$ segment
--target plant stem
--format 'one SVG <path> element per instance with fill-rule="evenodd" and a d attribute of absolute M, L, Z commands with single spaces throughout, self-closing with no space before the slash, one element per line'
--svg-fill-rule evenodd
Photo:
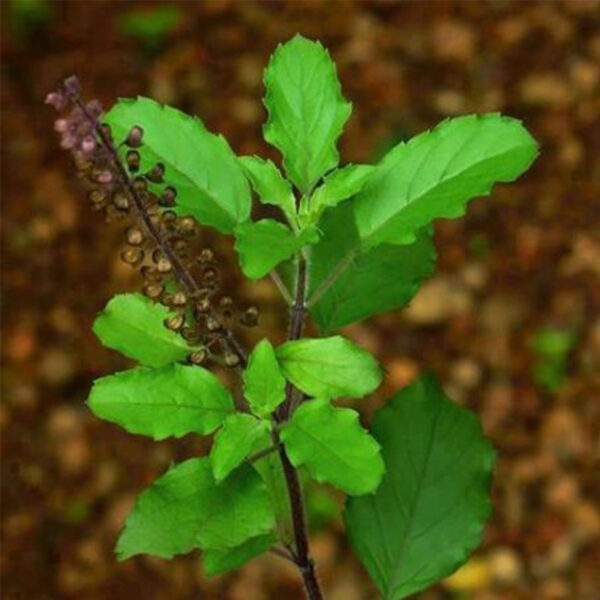
<path fill-rule="evenodd" d="M 316 574 L 313 561 L 310 554 L 302 492 L 301 486 L 297 471 L 291 462 L 283 445 L 279 445 L 279 453 L 289 494 L 295 541 L 295 548 L 294 559 L 302 576 L 307 595 L 310 600 L 323 600 L 323 595 Z M 295 298 L 291 313 L 291 318 L 289 336 L 290 341 L 299 339 L 302 333 L 306 308 L 305 304 L 307 265 L 303 256 L 298 257 L 298 273 Z M 289 382 L 286 387 L 286 399 L 274 416 L 277 423 L 284 421 L 289 417 L 295 389 Z M 275 436 L 278 441 L 278 435 L 276 431 Z"/>

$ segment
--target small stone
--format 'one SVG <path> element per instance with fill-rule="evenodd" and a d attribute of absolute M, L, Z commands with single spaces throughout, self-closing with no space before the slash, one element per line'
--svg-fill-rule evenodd
<path fill-rule="evenodd" d="M 488 557 L 488 563 L 491 571 L 492 577 L 497 583 L 503 586 L 511 586 L 516 584 L 522 579 L 523 573 L 523 567 L 521 559 L 516 551 L 508 547 L 500 547 L 492 551 Z"/>

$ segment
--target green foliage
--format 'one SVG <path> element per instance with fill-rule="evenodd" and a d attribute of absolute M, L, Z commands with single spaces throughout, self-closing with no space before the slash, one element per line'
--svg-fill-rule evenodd
<path fill-rule="evenodd" d="M 165 181 L 177 190 L 177 210 L 181 215 L 190 214 L 203 224 L 213 227 L 222 233 L 232 233 L 236 225 L 249 219 L 251 204 L 250 189 L 240 165 L 225 139 L 206 130 L 199 118 L 193 118 L 173 108 L 162 105 L 148 98 L 139 97 L 135 99 L 121 99 L 105 116 L 105 120 L 111 127 L 115 139 L 125 139 L 133 126 L 142 126 L 144 130 L 140 172 L 148 172 L 157 162 L 165 166 Z"/>
<path fill-rule="evenodd" d="M 464 215 L 466 203 L 475 197 L 489 194 L 494 183 L 513 181 L 529 167 L 537 155 L 537 143 L 518 120 L 496 114 L 472 115 L 446 120 L 435 128 L 398 145 L 386 155 L 356 198 L 355 218 L 361 243 L 364 248 L 371 248 L 383 243 L 406 244 L 414 241 L 417 232 L 437 218 L 455 218 Z"/>
<path fill-rule="evenodd" d="M 190 348 L 185 340 L 178 334 L 164 327 L 164 320 L 172 314 L 163 305 L 157 304 L 140 294 L 121 294 L 113 297 L 94 322 L 93 331 L 104 345 L 121 353 L 147 366 L 160 367 L 176 361 L 183 361 L 195 348 Z"/>
<path fill-rule="evenodd" d="M 264 101 L 270 116 L 264 127 L 264 138 L 281 151 L 285 168 L 290 179 L 303 194 L 309 193 L 323 174 L 337 166 L 339 159 L 336 143 L 351 112 L 351 105 L 342 96 L 335 65 L 321 44 L 298 35 L 276 49 L 265 72 L 264 79 L 267 93 Z"/>
<path fill-rule="evenodd" d="M 210 455 L 215 480 L 220 483 L 237 467 L 244 461 L 259 440 L 269 429 L 268 423 L 246 414 L 234 414 L 226 418 L 221 429 L 216 436 Z"/>
<path fill-rule="evenodd" d="M 567 377 L 568 357 L 576 342 L 576 337 L 572 331 L 549 328 L 543 328 L 537 331 L 532 343 L 532 347 L 536 357 L 533 372 L 536 383 L 541 387 L 551 392 L 556 392 L 561 388 Z"/>
<path fill-rule="evenodd" d="M 260 417 L 265 418 L 275 410 L 285 399 L 285 379 L 281 372 L 273 347 L 268 340 L 264 339 L 255 346 L 248 360 L 248 364 L 243 376 L 244 392 L 246 398 L 253 413 Z"/>
<path fill-rule="evenodd" d="M 87 404 L 97 417 L 120 425 L 131 433 L 144 435 L 160 440 L 170 437 L 181 437 L 189 433 L 204 435 L 213 432 L 234 410 L 231 394 L 209 371 L 201 367 L 173 364 L 158 369 L 138 368 L 101 378 L 95 381 Z"/>
<path fill-rule="evenodd" d="M 124 35 L 134 38 L 149 52 L 153 52 L 157 50 L 164 44 L 166 36 L 177 27 L 181 20 L 182 16 L 181 10 L 176 6 L 160 6 L 155 7 L 151 10 L 139 9 L 130 10 L 118 16 L 117 23 L 120 30 Z"/>
<path fill-rule="evenodd" d="M 326 399 L 338 398 L 343 396 L 358 398 L 373 392 L 382 381 L 382 370 L 376 360 L 366 351 L 340 335 L 328 338 L 314 339 L 302 339 L 285 343 L 276 349 L 277 358 L 285 377 L 299 389 L 310 396 Z"/>
<path fill-rule="evenodd" d="M 136 505 L 127 518 L 126 525 L 117 545 L 117 553 L 121 561 L 137 554 L 149 554 L 165 558 L 190 551 L 195 548 L 210 549 L 225 549 L 236 548 L 251 538 L 269 533 L 274 528 L 274 517 L 265 486 L 258 475 L 251 467 L 244 465 L 231 474 L 223 483 L 219 484 L 214 480 L 209 458 L 194 458 L 174 466 L 164 475 L 158 479 L 138 497 Z"/>
<path fill-rule="evenodd" d="M 291 230 L 280 222 L 270 219 L 265 219 L 255 222 L 249 221 L 238 226 L 235 231 L 236 239 L 235 247 L 239 255 L 242 270 L 246 276 L 252 279 L 260 279 L 266 275 L 281 262 L 289 258 L 306 244 L 318 242 L 319 236 L 315 228 L 304 229 L 297 235 Z"/>
<path fill-rule="evenodd" d="M 468 555 L 481 541 L 483 525 L 491 510 L 489 490 L 495 453 L 483 435 L 476 416 L 447 399 L 432 376 L 424 376 L 414 384 L 402 390 L 376 413 L 371 433 L 380 442 L 387 471 L 375 494 L 347 500 L 345 519 L 351 542 L 358 556 L 374 580 L 385 600 L 398 600 L 415 593 L 451 573 L 466 561 Z"/>
<path fill-rule="evenodd" d="M 237 547 L 228 549 L 217 549 L 204 551 L 202 561 L 205 576 L 213 576 L 229 572 L 239 568 L 252 559 L 268 551 L 275 542 L 275 537 L 272 533 L 252 538 Z"/>
<path fill-rule="evenodd" d="M 312 261 L 309 283 L 309 296 L 317 292 L 335 273 L 338 277 L 310 309 L 310 314 L 325 334 L 344 326 L 384 312 L 397 310 L 406 306 L 418 291 L 422 282 L 434 272 L 436 255 L 431 231 L 423 230 L 417 234 L 417 240 L 411 244 L 403 246 L 384 244 L 369 250 L 361 251 L 359 238 L 353 217 L 353 200 L 326 213 L 321 221 L 322 238 L 312 251 Z"/>
<path fill-rule="evenodd" d="M 357 412 L 348 408 L 333 408 L 327 400 L 312 400 L 303 403 L 295 412 L 288 424 L 281 430 L 281 438 L 292 463 L 296 466 L 305 466 L 316 481 L 329 483 L 351 495 L 367 494 L 375 491 L 381 480 L 384 470 L 379 444 L 360 425 Z"/>
<path fill-rule="evenodd" d="M 247 156 L 239 158 L 240 163 L 254 190 L 258 194 L 260 201 L 264 204 L 269 204 L 277 206 L 282 209 L 290 224 L 296 224 L 296 206 L 291 184 L 285 179 L 277 167 L 269 160 L 265 160 L 256 156 Z"/>
<path fill-rule="evenodd" d="M 95 415 L 156 440 L 217 431 L 209 457 L 193 458 L 171 468 L 140 495 L 116 549 L 121 560 L 143 552 L 166 558 L 200 548 L 207 576 L 228 572 L 279 543 L 294 550 L 303 575 L 310 576 L 297 533 L 302 502 L 291 464 L 300 470 L 308 490 L 322 482 L 349 494 L 344 516 L 353 547 L 386 600 L 400 600 L 458 569 L 481 539 L 483 524 L 490 511 L 489 488 L 494 455 L 473 415 L 449 401 L 433 378 L 427 375 L 392 398 L 376 415 L 371 434 L 361 426 L 356 410 L 331 406 L 330 401 L 341 397 L 360 398 L 375 391 L 382 381 L 382 368 L 371 354 L 342 336 L 298 340 L 302 328 L 294 317 L 291 340 L 274 349 L 266 338 L 256 345 L 246 363 L 226 324 L 206 336 L 206 346 L 234 351 L 245 368 L 243 375 L 244 410 L 236 412 L 230 392 L 205 368 L 177 364 L 204 346 L 192 346 L 164 325 L 170 310 L 135 293 L 113 297 L 93 327 L 102 343 L 141 363 L 141 367 L 96 380 L 88 403 Z M 236 157 L 224 138 L 207 131 L 201 121 L 146 98 L 122 100 L 105 116 L 115 140 L 124 141 L 133 126 L 143 127 L 140 175 L 161 162 L 166 182 L 149 184 L 157 195 L 171 185 L 177 192 L 176 211 L 234 237 L 242 272 L 256 280 L 276 270 L 290 290 L 299 289 L 292 313 L 296 318 L 305 287 L 305 305 L 323 335 L 346 325 L 406 306 L 434 269 L 433 220 L 462 216 L 470 199 L 489 193 L 495 183 L 512 181 L 529 167 L 538 152 L 536 143 L 519 121 L 496 114 L 457 117 L 392 148 L 377 165 L 339 165 L 337 143 L 352 108 L 342 95 L 334 63 L 322 45 L 298 35 L 275 51 L 265 72 L 267 120 L 263 137 L 281 152 L 286 177 L 273 162 L 254 156 Z M 539 384 L 554 391 L 562 384 L 574 338 L 566 331 L 542 330 L 532 344 L 537 357 L 535 376 Z M 121 20 L 122 28 L 153 46 L 180 17 L 176 6 Z M 334 497 L 321 494 L 308 501 L 309 518 L 323 522 L 338 514 Z M 251 221 L 251 186 L 261 203 L 277 207 L 288 224 L 272 218 Z M 188 325 L 199 315 L 189 306 L 185 316 Z M 120 156 L 131 150 L 121 145 Z"/>
<path fill-rule="evenodd" d="M 358 193 L 363 187 L 375 168 L 367 165 L 349 165 L 345 167 L 334 171 L 330 174 L 325 176 L 323 184 L 317 188 L 312 197 L 304 199 L 300 212 L 301 216 L 306 216 L 308 223 L 317 223 L 325 209 L 334 207 L 341 202 Z"/>

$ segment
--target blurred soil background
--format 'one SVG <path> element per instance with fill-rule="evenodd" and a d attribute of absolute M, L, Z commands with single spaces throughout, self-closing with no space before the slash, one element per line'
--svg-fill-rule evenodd
<path fill-rule="evenodd" d="M 390 374 L 374 400 L 360 403 L 366 420 L 386 398 L 426 369 L 437 372 L 451 397 L 476 411 L 499 454 L 493 492 L 495 510 L 481 548 L 458 574 L 418 597 L 422 600 L 598 600 L 600 596 L 598 437 L 600 414 L 600 3 L 591 1 L 335 2 L 137 2 L 6 0 L 2 1 L 2 401 L 0 405 L 2 444 L 2 585 L 5 600 L 117 600 L 135 597 L 160 600 L 237 600 L 300 599 L 302 595 L 295 569 L 273 555 L 264 556 L 229 576 L 204 580 L 197 553 L 168 562 L 143 556 L 118 564 L 111 551 L 135 495 L 172 462 L 205 451 L 207 444 L 189 437 L 176 442 L 155 443 L 93 418 L 84 403 L 93 379 L 128 366 L 122 357 L 99 346 L 90 329 L 94 317 L 116 291 L 139 289 L 139 275 L 119 260 L 123 225 L 108 224 L 91 209 L 67 155 L 59 150 L 52 126 L 55 115 L 42 99 L 65 76 L 78 73 L 88 97 L 99 97 L 106 109 L 120 96 L 147 95 L 201 117 L 210 129 L 225 134 L 237 153 L 277 156 L 262 140 L 262 70 L 276 44 L 299 32 L 324 42 L 337 62 L 345 96 L 354 103 L 354 114 L 340 144 L 345 162 L 375 162 L 388 147 L 450 116 L 473 112 L 500 111 L 522 119 L 541 144 L 541 157 L 517 184 L 495 188 L 492 199 L 472 202 L 465 218 L 435 224 L 440 268 L 405 313 L 388 315 L 349 328 L 344 332 L 376 353 Z M 324 488 L 308 490 L 314 554 L 328 600 L 366 600 L 378 597 L 345 541 L 337 497 Z M 242 306 L 257 304 L 261 309 L 261 324 L 247 340 L 283 338 L 285 322 L 283 307 L 269 281 L 251 285 L 242 281 L 230 243 L 203 231 L 207 243 L 216 243 L 223 284 Z"/>

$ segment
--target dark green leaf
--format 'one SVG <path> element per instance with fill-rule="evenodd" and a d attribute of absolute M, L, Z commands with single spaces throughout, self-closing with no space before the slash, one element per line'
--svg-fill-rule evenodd
<path fill-rule="evenodd" d="M 469 554 L 481 541 L 484 522 L 491 512 L 489 490 L 495 453 L 483 436 L 476 416 L 448 400 L 432 376 L 425 376 L 416 383 L 404 389 L 379 410 L 374 420 L 372 432 L 381 445 L 387 472 L 375 495 L 348 499 L 345 520 L 352 545 L 377 585 L 385 600 L 397 600 L 413 594 L 449 575 L 467 560 Z"/>
<path fill-rule="evenodd" d="M 379 444 L 360 425 L 357 412 L 347 408 L 334 408 L 325 400 L 311 400 L 303 402 L 294 413 L 292 419 L 285 425 L 280 434 L 291 462 L 297 467 L 304 465 L 315 480 L 332 484 L 350 495 L 358 495 L 372 493 L 380 483 L 384 470 Z"/>
<path fill-rule="evenodd" d="M 531 165 L 538 152 L 536 142 L 518 120 L 496 114 L 488 114 L 482 116 L 472 115 L 446 120 L 435 128 L 397 146 L 387 154 L 356 198 L 355 217 L 363 248 L 371 248 L 383 243 L 407 244 L 413 242 L 419 230 L 437 218 L 454 218 L 464 214 L 467 202 L 476 197 L 489 194 L 494 183 L 513 181 Z"/>
<path fill-rule="evenodd" d="M 177 211 L 181 214 L 190 214 L 206 225 L 211 226 L 223 233 L 232 233 L 236 225 L 248 220 L 251 207 L 250 189 L 237 159 L 224 138 L 207 131 L 200 119 L 191 117 L 173 108 L 162 105 L 148 98 L 139 97 L 135 99 L 122 99 L 105 115 L 105 120 L 111 127 L 113 136 L 117 142 L 124 140 L 133 126 L 140 126 L 144 129 L 143 146 L 139 149 L 142 159 L 141 172 L 147 171 L 159 161 L 165 168 L 165 181 L 177 190 Z"/>
<path fill-rule="evenodd" d="M 166 328 L 163 321 L 171 314 L 164 306 L 153 302 L 140 294 L 121 294 L 112 298 L 94 322 L 93 330 L 103 344 L 147 366 L 158 367 L 177 361 L 185 360 L 188 354 L 193 351 L 181 335 Z"/>
<path fill-rule="evenodd" d="M 275 536 L 272 534 L 268 534 L 249 539 L 241 545 L 235 548 L 214 550 L 208 549 L 204 551 L 202 560 L 204 569 L 204 574 L 209 577 L 229 572 L 238 569 L 250 560 L 268 551 L 275 542 Z"/>
<path fill-rule="evenodd" d="M 187 433 L 207 434 L 215 430 L 234 409 L 231 395 L 215 376 L 201 367 L 174 364 L 158 369 L 137 368 L 95 380 L 88 403 L 93 413 L 100 418 L 120 425 L 131 433 L 146 435 L 158 440 L 170 437 L 181 437 Z"/>
<path fill-rule="evenodd" d="M 175 466 L 139 495 L 135 506 L 127 518 L 126 526 L 119 540 L 116 550 L 120 561 L 138 554 L 149 554 L 165 558 L 190 551 L 195 548 L 225 549 L 239 546 L 251 538 L 269 533 L 274 527 L 273 513 L 266 489 L 258 474 L 249 466 L 243 465 L 221 484 L 214 482 L 209 458 L 193 458 Z"/>
<path fill-rule="evenodd" d="M 302 339 L 285 343 L 276 349 L 277 359 L 286 378 L 302 391 L 312 396 L 327 399 L 336 398 L 344 396 L 358 398 L 373 392 L 382 381 L 382 369 L 372 355 L 349 340 L 338 335 L 330 338 L 312 339 Z"/>
<path fill-rule="evenodd" d="M 237 227 L 235 232 L 236 238 L 235 247 L 238 253 L 242 270 L 246 276 L 252 279 L 259 279 L 265 276 L 279 263 L 289 258 L 303 246 L 317 242 L 319 237 L 315 228 L 307 228 L 297 235 L 282 223 L 271 219 L 264 219 L 256 222 L 247 222 Z"/>
<path fill-rule="evenodd" d="M 273 347 L 268 340 L 264 339 L 255 346 L 249 357 L 248 365 L 243 375 L 244 393 L 252 411 L 257 415 L 264 418 L 268 417 L 285 399 L 285 379 L 280 370 Z"/>
<path fill-rule="evenodd" d="M 322 175 L 337 165 L 339 158 L 336 143 L 351 112 L 351 105 L 342 96 L 335 65 L 321 44 L 296 35 L 293 39 L 278 47 L 272 57 L 264 77 L 267 92 L 265 102 L 270 117 L 264 128 L 264 136 L 267 141 L 279 149 L 283 155 L 285 168 L 290 178 L 302 193 L 308 193 Z"/>
<path fill-rule="evenodd" d="M 327 289 L 310 309 L 311 315 L 324 333 L 328 333 L 336 329 L 381 313 L 397 310 L 407 305 L 417 292 L 423 280 L 433 273 L 435 266 L 435 251 L 431 232 L 424 230 L 419 233 L 415 242 L 406 246 L 384 244 L 362 253 L 358 250 L 360 243 L 353 218 L 353 207 L 351 202 L 326 213 L 321 220 L 322 238 L 312 249 L 309 288 L 309 298 L 325 285 Z"/>

